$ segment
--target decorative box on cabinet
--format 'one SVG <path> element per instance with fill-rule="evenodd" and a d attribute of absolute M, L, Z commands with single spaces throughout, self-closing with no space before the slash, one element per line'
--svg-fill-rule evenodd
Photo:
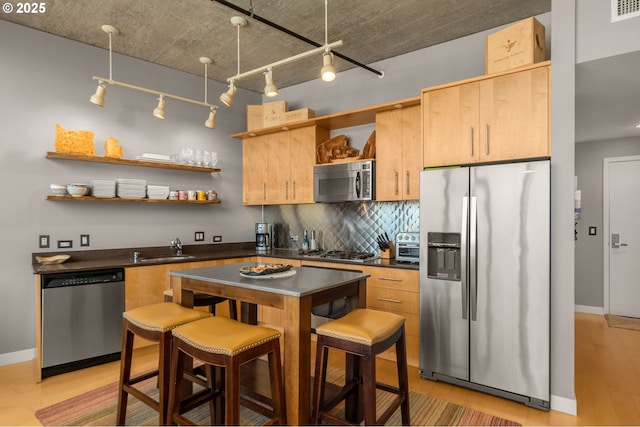
<path fill-rule="evenodd" d="M 549 156 L 549 82 L 550 62 L 544 62 L 519 70 L 471 79 L 460 82 L 422 90 L 423 134 L 423 166 L 429 167 L 523 159 Z"/>

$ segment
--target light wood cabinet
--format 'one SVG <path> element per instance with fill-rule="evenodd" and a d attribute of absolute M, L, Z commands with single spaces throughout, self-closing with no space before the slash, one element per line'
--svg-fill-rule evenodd
<path fill-rule="evenodd" d="M 405 328 L 408 364 L 412 366 L 419 366 L 419 275 L 419 271 L 413 270 L 365 266 L 365 272 L 371 275 L 367 280 L 367 307 L 370 308 L 399 314 L 405 318 Z M 395 360 L 395 348 L 391 348 L 379 356 L 383 358 Z"/>
<path fill-rule="evenodd" d="M 548 157 L 550 153 L 549 128 L 549 78 L 550 66 L 548 62 L 537 64 L 526 69 L 473 79 L 458 83 L 422 90 L 423 134 L 423 166 L 428 167 L 490 162 L 542 157 Z"/>
<path fill-rule="evenodd" d="M 243 204 L 248 205 L 281 204 L 313 203 L 313 167 L 315 163 L 315 151 L 318 144 L 329 138 L 328 130 L 315 126 L 300 128 L 251 137 L 243 139 Z"/>
<path fill-rule="evenodd" d="M 282 328 L 283 326 L 283 310 L 281 309 L 262 305 L 258 305 L 258 323 L 273 327 Z M 256 260 L 261 263 L 287 264 L 295 266 L 300 266 L 301 262 L 298 260 L 259 256 Z"/>
<path fill-rule="evenodd" d="M 378 113 L 376 117 L 376 200 L 382 201 L 419 200 L 419 172 L 423 169 L 422 162 L 422 145 L 420 127 L 420 105 Z"/>

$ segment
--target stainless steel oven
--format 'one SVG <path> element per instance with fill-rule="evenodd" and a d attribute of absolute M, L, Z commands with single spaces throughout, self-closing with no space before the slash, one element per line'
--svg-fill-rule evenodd
<path fill-rule="evenodd" d="M 420 237 L 419 232 L 401 232 L 396 235 L 396 261 L 416 263 L 419 263 L 420 257 Z"/>

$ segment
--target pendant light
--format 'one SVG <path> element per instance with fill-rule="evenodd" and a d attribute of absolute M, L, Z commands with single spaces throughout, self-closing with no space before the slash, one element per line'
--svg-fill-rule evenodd
<path fill-rule="evenodd" d="M 208 118 L 205 122 L 205 126 L 212 129 L 215 128 L 216 124 L 215 120 L 216 118 L 216 109 L 212 108 L 211 107 L 210 112 Z"/>
<path fill-rule="evenodd" d="M 160 119 L 165 119 L 165 106 L 166 102 L 164 101 L 164 97 L 161 95 L 158 99 L 158 103 L 157 107 L 153 110 L 153 116 Z"/>
<path fill-rule="evenodd" d="M 240 27 L 243 27 L 247 25 L 247 21 L 245 18 L 238 16 L 232 16 L 231 21 L 232 25 L 236 26 L 237 30 L 237 75 L 241 74 L 240 73 Z M 237 88 L 235 84 L 235 79 L 231 78 L 226 80 L 229 81 L 229 89 L 224 93 L 220 97 L 220 101 L 228 107 L 231 107 L 235 95 L 237 91 Z"/>
<path fill-rule="evenodd" d="M 265 80 L 266 84 L 264 89 L 264 93 L 266 97 L 274 97 L 278 95 L 278 90 L 273 80 L 272 70 L 270 67 L 267 72 L 263 73 L 265 74 Z"/>
<path fill-rule="evenodd" d="M 323 63 L 323 66 L 321 70 L 321 80 L 328 82 L 332 82 L 336 77 L 336 70 L 333 64 L 333 55 L 330 48 L 328 46 L 328 0 L 325 0 L 324 5 L 325 3 L 325 48 L 322 59 Z"/>
<path fill-rule="evenodd" d="M 101 107 L 103 107 L 105 101 L 104 97 L 106 93 L 106 87 L 103 81 L 99 81 L 98 86 L 94 95 L 91 96 L 90 101 L 92 103 Z"/>

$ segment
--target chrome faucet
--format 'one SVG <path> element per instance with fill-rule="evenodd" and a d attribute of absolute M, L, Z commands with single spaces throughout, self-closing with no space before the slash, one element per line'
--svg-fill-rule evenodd
<path fill-rule="evenodd" d="M 140 258 L 141 253 L 138 251 L 134 251 L 133 254 L 133 262 L 137 264 Z"/>
<path fill-rule="evenodd" d="M 170 242 L 171 247 L 174 256 L 181 256 L 182 254 L 182 244 L 179 238 L 176 238 Z"/>

